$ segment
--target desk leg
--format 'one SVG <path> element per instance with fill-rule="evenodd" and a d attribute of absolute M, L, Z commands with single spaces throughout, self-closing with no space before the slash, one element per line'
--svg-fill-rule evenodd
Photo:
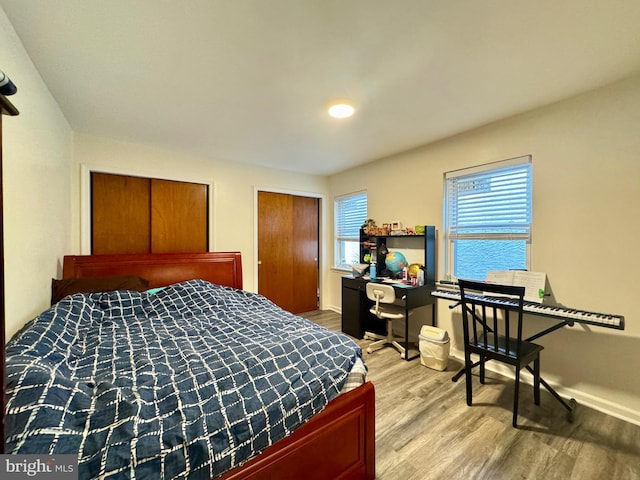
<path fill-rule="evenodd" d="M 403 345 L 405 350 L 404 357 L 405 361 L 409 361 L 417 358 L 420 356 L 419 352 L 415 355 L 409 357 L 409 308 L 405 303 L 405 335 Z"/>
<path fill-rule="evenodd" d="M 409 312 L 406 300 L 405 303 L 405 327 L 404 348 L 404 358 L 407 362 L 409 359 L 408 355 L 409 353 L 408 343 L 409 323 Z"/>

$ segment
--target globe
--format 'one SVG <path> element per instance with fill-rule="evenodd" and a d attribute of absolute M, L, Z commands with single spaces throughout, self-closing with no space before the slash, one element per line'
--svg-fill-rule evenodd
<path fill-rule="evenodd" d="M 408 263 L 407 260 L 403 254 L 399 252 L 389 252 L 386 257 L 385 263 L 387 270 L 395 274 L 400 273 L 404 267 L 408 267 Z"/>

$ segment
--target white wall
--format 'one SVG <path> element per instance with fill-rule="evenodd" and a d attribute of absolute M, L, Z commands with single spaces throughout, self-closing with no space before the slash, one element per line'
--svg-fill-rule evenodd
<path fill-rule="evenodd" d="M 159 149 L 152 146 L 120 142 L 102 138 L 76 134 L 75 139 L 75 160 L 73 190 L 73 198 L 78 200 L 73 204 L 73 253 L 83 253 L 81 246 L 81 202 L 84 194 L 80 190 L 82 179 L 82 164 L 88 170 L 96 170 L 150 177 L 209 183 L 213 183 L 213 230 L 211 250 L 220 251 L 240 251 L 242 255 L 244 288 L 251 291 L 257 291 L 255 272 L 256 264 L 255 193 L 257 189 L 323 197 L 327 189 L 327 178 L 318 176 L 299 174 L 266 168 L 259 168 L 238 163 L 212 160 Z M 321 262 L 326 265 L 326 259 L 321 255 Z M 321 231 L 326 231 L 326 225 L 321 225 Z M 322 213 L 320 218 L 326 218 L 326 214 Z M 326 202 L 321 200 L 324 209 Z"/>
<path fill-rule="evenodd" d="M 640 424 L 640 384 L 636 370 L 640 354 L 640 310 L 635 295 L 640 267 L 640 225 L 636 211 L 640 198 L 640 76 L 445 140 L 333 176 L 330 180 L 331 197 L 363 189 L 369 193 L 369 216 L 381 222 L 396 219 L 407 225 L 432 224 L 438 227 L 439 278 L 443 278 L 442 217 L 443 174 L 447 171 L 528 154 L 533 156 L 533 238 L 531 250 L 531 270 L 546 272 L 556 300 L 564 305 L 585 310 L 620 314 L 626 317 L 626 330 L 621 332 L 603 328 L 580 325 L 563 329 L 543 338 L 542 370 L 547 380 L 578 401 Z M 462 341 L 459 330 L 460 311 L 449 312 L 446 301 L 440 300 L 438 322 L 453 335 L 452 348 L 460 350 Z M 328 305 L 340 309 L 340 272 L 329 273 Z M 547 327 L 551 322 L 534 316 L 526 318 L 532 328 Z"/>
<path fill-rule="evenodd" d="M 36 70 L 2 9 L 0 9 L 0 68 L 17 86 L 19 92 L 8 98 L 21 113 L 18 117 L 3 117 L 3 153 L 4 223 L 6 319 L 7 340 L 26 321 L 49 306 L 52 277 L 58 277 L 60 270 L 59 259 L 71 249 L 71 192 L 72 130 Z"/>

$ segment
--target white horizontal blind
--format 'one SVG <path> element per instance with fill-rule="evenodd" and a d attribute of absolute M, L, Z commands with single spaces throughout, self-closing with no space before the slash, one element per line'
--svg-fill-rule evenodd
<path fill-rule="evenodd" d="M 475 169 L 470 173 L 464 170 L 448 173 L 446 177 L 445 218 L 447 223 L 446 232 L 447 240 L 476 239 L 517 239 L 531 241 L 531 156 L 525 156 L 502 163 L 487 165 L 487 169 Z"/>
<path fill-rule="evenodd" d="M 337 197 L 335 201 L 335 230 L 336 240 L 341 241 L 354 241 L 359 242 L 359 232 L 362 225 L 367 220 L 367 193 L 361 192 L 352 195 Z"/>

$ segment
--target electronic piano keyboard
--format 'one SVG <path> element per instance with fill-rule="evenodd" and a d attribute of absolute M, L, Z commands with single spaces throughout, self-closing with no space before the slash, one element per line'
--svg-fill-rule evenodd
<path fill-rule="evenodd" d="M 571 324 L 575 322 L 622 330 L 624 330 L 624 317 L 620 315 L 592 312 L 564 307 L 544 305 L 533 302 L 524 301 L 524 311 L 528 313 L 554 317 L 563 319 L 566 323 Z M 511 304 L 516 307 L 516 302 L 507 297 L 490 297 L 478 294 L 469 294 L 468 297 L 487 305 L 495 304 L 503 306 Z M 439 289 L 431 291 L 431 295 L 435 297 L 460 302 L 461 296 L 459 290 Z"/>

